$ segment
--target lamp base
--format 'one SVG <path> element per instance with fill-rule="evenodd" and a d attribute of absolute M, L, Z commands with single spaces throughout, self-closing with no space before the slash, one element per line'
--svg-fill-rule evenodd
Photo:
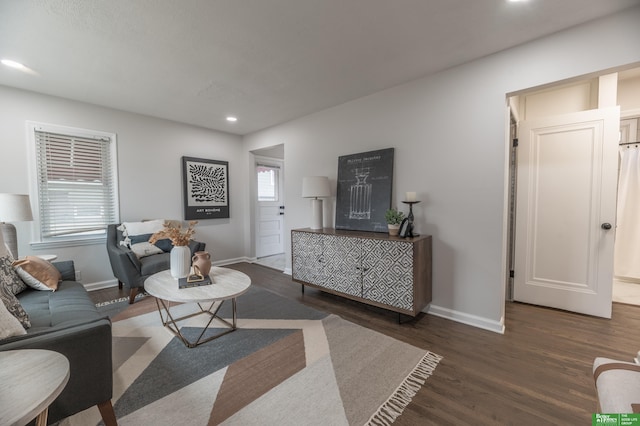
<path fill-rule="evenodd" d="M 321 199 L 312 199 L 312 222 L 311 229 L 315 230 L 319 230 L 323 229 L 323 203 Z"/>
<path fill-rule="evenodd" d="M 17 234 L 16 227 L 12 224 L 4 222 L 0 222 L 0 231 L 2 235 L 5 245 L 13 257 L 14 259 L 18 259 Z"/>

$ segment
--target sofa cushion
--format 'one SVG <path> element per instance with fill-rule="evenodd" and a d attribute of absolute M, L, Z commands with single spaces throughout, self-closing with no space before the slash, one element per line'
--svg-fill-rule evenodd
<path fill-rule="evenodd" d="M 119 242 L 119 244 L 129 248 L 134 244 L 131 237 L 137 237 L 149 235 L 149 237 L 155 233 L 164 229 L 164 219 L 158 219 L 156 220 L 152 220 L 137 222 L 123 222 L 118 228 L 122 233 L 122 238 Z M 142 241 L 148 241 L 148 237 L 147 239 Z M 136 242 L 142 242 L 141 240 Z"/>
<path fill-rule="evenodd" d="M 0 283 L 0 299 L 5 306 L 8 311 L 16 318 L 17 318 L 25 329 L 29 328 L 31 325 L 27 312 L 25 311 L 17 297 L 10 291 L 8 287 Z M 25 292 L 20 293 L 24 294 Z"/>
<path fill-rule="evenodd" d="M 164 239 L 162 239 L 155 242 L 154 244 L 164 252 L 170 252 L 174 246 L 173 245 L 172 241 L 168 238 Z"/>
<path fill-rule="evenodd" d="M 29 286 L 38 290 L 56 290 L 59 282 L 62 278 L 61 274 L 55 266 L 49 262 L 36 256 L 26 256 L 25 258 L 13 262 L 13 266 L 18 274 Z"/>
<path fill-rule="evenodd" d="M 153 256 L 145 257 L 140 259 L 141 267 L 140 271 L 142 276 L 147 276 L 170 268 L 170 253 L 162 253 Z"/>
<path fill-rule="evenodd" d="M 135 251 L 133 247 L 137 244 L 142 243 L 147 243 L 153 234 L 144 234 L 140 235 L 128 236 L 131 245 L 131 249 Z M 173 244 L 169 238 L 157 240 L 154 244 L 155 246 L 164 252 L 170 252 L 173 247 Z"/>
<path fill-rule="evenodd" d="M 6 253 L 5 255 L 0 256 L 0 285 L 6 288 L 11 294 L 16 295 L 25 290 L 27 286 L 18 275 L 12 265 L 14 260 L 10 253 Z"/>
<path fill-rule="evenodd" d="M 24 308 L 29 314 L 31 321 L 31 328 L 27 331 L 30 335 L 68 327 L 93 321 L 105 317 L 95 307 L 82 284 L 74 281 L 61 281 L 56 292 L 43 292 L 30 289 L 26 290 L 18 296 Z"/>
<path fill-rule="evenodd" d="M 152 220 L 137 222 L 123 222 L 121 226 L 126 230 L 125 234 L 128 236 L 148 234 L 152 234 L 162 230 L 165 221 L 162 219 L 155 219 L 157 220 Z"/>
<path fill-rule="evenodd" d="M 0 302 L 0 340 L 10 337 L 26 334 L 26 330 L 22 325 L 19 320 L 10 313 L 5 306 L 4 303 Z"/>
<path fill-rule="evenodd" d="M 140 242 L 131 245 L 131 249 L 139 259 L 145 257 L 163 253 L 163 250 L 153 244 L 146 242 Z"/>

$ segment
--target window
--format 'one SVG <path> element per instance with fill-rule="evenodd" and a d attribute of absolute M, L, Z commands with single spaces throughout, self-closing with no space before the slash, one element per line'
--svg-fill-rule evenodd
<path fill-rule="evenodd" d="M 274 166 L 261 164 L 257 164 L 258 196 L 258 201 L 278 201 L 279 199 L 278 189 L 279 171 L 279 166 Z"/>
<path fill-rule="evenodd" d="M 94 242 L 95 238 L 105 238 L 107 225 L 119 222 L 118 207 L 116 151 L 116 141 L 115 134 L 34 123 L 30 123 L 29 130 L 34 142 L 36 184 L 33 191 L 36 195 L 39 236 L 42 243 L 62 243 L 66 245 L 70 242 Z"/>

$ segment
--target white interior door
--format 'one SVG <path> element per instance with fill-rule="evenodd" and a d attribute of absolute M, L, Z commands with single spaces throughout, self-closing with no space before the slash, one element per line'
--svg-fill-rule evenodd
<path fill-rule="evenodd" d="M 514 292 L 514 300 L 607 318 L 611 318 L 614 236 L 616 212 L 617 167 L 617 153 L 619 134 L 619 107 L 614 107 L 545 118 L 521 123 L 519 127 Z"/>
<path fill-rule="evenodd" d="M 257 240 L 256 255 L 259 258 L 279 254 L 284 252 L 284 240 L 283 219 L 284 215 L 283 194 L 283 184 L 282 161 L 271 160 L 269 161 L 259 161 L 256 165 L 257 191 L 257 221 L 256 225 L 257 235 L 256 242 Z"/>

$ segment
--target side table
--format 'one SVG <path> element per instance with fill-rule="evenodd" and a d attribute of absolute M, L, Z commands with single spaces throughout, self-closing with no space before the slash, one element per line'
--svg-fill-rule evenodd
<path fill-rule="evenodd" d="M 69 377 L 69 363 L 66 357 L 59 353 L 53 351 L 36 349 L 24 349 L 0 352 L 0 407 L 0 425 L 25 425 L 35 418 L 37 426 L 47 426 L 48 407 L 58 396 L 67 384 Z"/>

